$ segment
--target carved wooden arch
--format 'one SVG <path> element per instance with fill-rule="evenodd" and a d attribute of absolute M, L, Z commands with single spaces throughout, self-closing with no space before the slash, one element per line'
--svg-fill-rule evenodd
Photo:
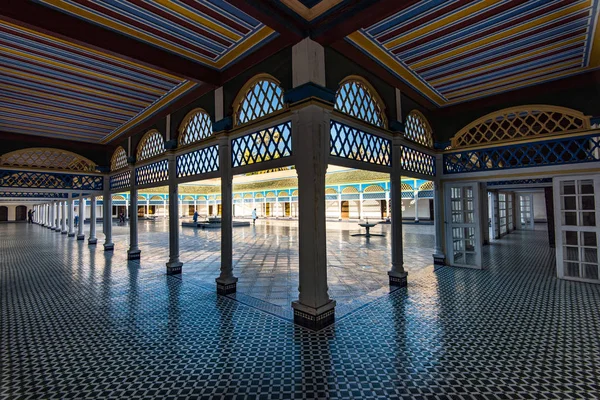
<path fill-rule="evenodd" d="M 155 156 L 164 153 L 166 150 L 164 144 L 164 139 L 158 130 L 153 129 L 147 132 L 142 138 L 139 143 L 137 147 L 136 157 L 136 161 L 141 161 Z"/>
<path fill-rule="evenodd" d="M 486 115 L 472 122 L 459 131 L 451 140 L 451 148 L 455 149 L 494 142 L 502 142 L 548 134 L 571 133 L 587 130 L 591 128 L 590 117 L 578 111 L 563 107 L 544 105 L 528 105 L 503 109 Z"/>
<path fill-rule="evenodd" d="M 405 183 L 401 183 L 401 191 L 410 191 L 410 192 L 414 191 L 413 187 L 409 184 Z"/>
<path fill-rule="evenodd" d="M 427 181 L 419 186 L 419 190 L 421 191 L 432 190 L 434 189 L 434 185 L 433 181 Z"/>
<path fill-rule="evenodd" d="M 385 192 L 384 188 L 382 186 L 378 185 L 370 185 L 364 189 L 363 192 L 364 193 Z"/>
<path fill-rule="evenodd" d="M 211 136 L 213 132 L 212 129 L 212 122 L 209 114 L 202 108 L 195 108 L 187 113 L 180 124 L 178 131 L 178 145 L 183 146 L 205 139 Z M 194 121 L 194 117 L 199 114 L 202 115 L 201 119 Z M 188 128 L 194 122 L 194 131 L 190 132 Z"/>
<path fill-rule="evenodd" d="M 113 153 L 111 160 L 110 168 L 111 172 L 119 170 L 124 168 L 128 166 L 127 159 L 127 155 L 125 149 L 121 146 L 119 146 Z"/>
<path fill-rule="evenodd" d="M 379 94 L 368 80 L 358 75 L 351 75 L 344 78 L 339 84 L 337 92 L 336 90 L 334 108 L 342 112 L 369 123 L 383 128 L 387 128 L 387 118 L 385 112 L 385 104 Z M 355 99 L 348 104 L 348 107 L 340 107 L 338 100 L 342 95 L 342 89 L 347 85 L 356 85 L 356 87 L 363 90 L 368 97 Z M 354 109 L 353 105 L 368 107 L 369 105 L 368 101 L 372 102 L 373 111 L 378 118 L 365 118 L 365 116 L 357 115 Z M 346 98 L 341 100 L 345 102 Z"/>
<path fill-rule="evenodd" d="M 331 188 L 326 188 L 325 190 L 325 194 L 336 194 L 338 193 L 335 189 Z"/>
<path fill-rule="evenodd" d="M 235 126 L 247 123 L 270 114 L 278 110 L 285 108 L 285 104 L 283 98 L 283 89 L 279 80 L 278 80 L 271 75 L 266 73 L 261 73 L 254 76 L 247 81 L 238 92 L 234 100 L 233 107 L 233 125 Z M 278 96 L 280 101 L 280 106 L 270 107 L 267 113 L 254 116 L 254 117 L 240 122 L 240 115 L 244 110 L 243 106 L 254 97 L 253 90 L 256 85 L 264 81 L 268 82 L 280 90 L 280 96 Z"/>
<path fill-rule="evenodd" d="M 341 193 L 344 194 L 357 194 L 360 192 L 356 188 L 352 186 L 349 186 L 342 189 Z"/>
<path fill-rule="evenodd" d="M 425 116 L 418 110 L 411 110 L 407 116 L 405 123 L 405 128 L 404 137 L 429 148 L 434 148 L 433 130 L 429 122 Z"/>
<path fill-rule="evenodd" d="M 75 153 L 69 151 L 53 148 L 28 148 L 7 153 L 0 156 L 0 166 L 23 167 L 55 170 L 85 172 L 94 172 L 97 165 L 92 161 Z"/>

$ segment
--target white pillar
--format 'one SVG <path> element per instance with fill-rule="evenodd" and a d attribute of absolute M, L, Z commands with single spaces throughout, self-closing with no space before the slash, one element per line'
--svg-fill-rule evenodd
<path fill-rule="evenodd" d="M 90 198 L 90 231 L 88 240 L 88 244 L 93 245 L 97 244 L 96 231 L 96 208 L 97 206 L 96 201 L 96 197 L 97 196 L 93 195 Z"/>
<path fill-rule="evenodd" d="M 298 155 L 296 159 L 296 168 L 298 179 L 299 205 L 299 233 L 298 237 L 299 253 L 299 299 L 291 304 L 294 310 L 294 322 L 312 329 L 319 329 L 333 323 L 335 319 L 335 301 L 329 298 L 327 282 L 326 219 L 325 179 L 329 149 L 329 134 L 330 112 L 318 106 L 309 106 L 298 111 L 292 125 L 292 136 L 294 152 Z"/>
<path fill-rule="evenodd" d="M 443 232 L 443 224 L 444 222 L 442 217 L 443 211 L 443 199 L 440 182 L 436 180 L 434 183 L 434 214 L 435 236 L 435 251 L 433 255 L 434 260 L 434 264 L 443 265 L 445 264 L 445 257 L 443 245 L 444 241 Z"/>
<path fill-rule="evenodd" d="M 75 236 L 74 223 L 74 203 L 73 196 L 70 192 L 69 197 L 67 202 L 68 204 L 68 237 L 73 237 Z"/>
<path fill-rule="evenodd" d="M 112 241 L 112 195 L 110 191 L 109 178 L 107 175 L 104 179 L 103 202 L 103 231 L 105 236 L 104 251 L 110 251 L 114 250 L 114 244 Z"/>
<path fill-rule="evenodd" d="M 128 209 L 129 210 L 133 210 L 135 214 L 132 216 L 128 210 L 129 221 L 130 239 L 130 245 L 127 254 L 129 260 L 139 259 L 141 255 L 141 251 L 138 244 L 138 224 L 137 211 L 138 194 L 137 185 L 135 177 L 135 168 L 131 167 L 130 191 Z"/>
<path fill-rule="evenodd" d="M 415 189 L 414 193 L 415 209 L 415 222 L 418 223 L 419 221 L 418 209 L 419 191 Z"/>
<path fill-rule="evenodd" d="M 342 221 L 342 203 L 341 194 L 338 190 L 337 198 L 338 202 L 338 220 Z"/>
<path fill-rule="evenodd" d="M 398 137 L 394 137 L 392 148 L 392 171 L 390 175 L 390 184 L 391 188 L 390 192 L 392 205 L 391 216 L 392 230 L 391 228 L 392 260 L 392 268 L 388 273 L 390 285 L 403 287 L 407 285 L 407 273 L 404 269 L 403 264 L 403 248 L 402 225 L 402 199 L 400 159 L 401 161 L 401 144 Z"/>
<path fill-rule="evenodd" d="M 232 194 L 231 152 L 230 147 L 229 138 L 224 137 L 219 140 L 219 164 L 221 179 L 221 203 L 222 207 L 221 224 L 221 264 L 220 275 L 216 280 L 218 294 L 224 295 L 236 292 L 238 278 L 233 275 L 232 258 Z"/>
<path fill-rule="evenodd" d="M 168 275 L 180 274 L 182 271 L 182 264 L 179 259 L 179 219 L 177 214 L 179 197 L 178 194 L 177 173 L 176 157 L 175 154 L 168 154 L 168 182 L 169 216 L 169 260 L 166 264 Z"/>
<path fill-rule="evenodd" d="M 49 211 L 50 209 L 49 218 L 49 223 L 48 228 L 54 231 L 56 218 L 55 215 L 55 201 L 52 201 L 50 204 Z"/>
<path fill-rule="evenodd" d="M 68 210 L 68 201 L 63 201 L 62 204 L 61 217 L 62 215 L 61 222 L 61 234 L 67 234 L 68 232 L 67 226 Z"/>
<path fill-rule="evenodd" d="M 79 201 L 78 212 L 79 219 L 78 224 L 78 230 L 76 239 L 79 240 L 84 240 L 85 238 L 84 232 L 85 210 L 85 198 L 83 198 L 83 193 L 80 193 L 78 200 Z"/>
<path fill-rule="evenodd" d="M 389 190 L 385 191 L 385 210 L 386 218 L 388 218 L 390 217 L 389 196 Z"/>

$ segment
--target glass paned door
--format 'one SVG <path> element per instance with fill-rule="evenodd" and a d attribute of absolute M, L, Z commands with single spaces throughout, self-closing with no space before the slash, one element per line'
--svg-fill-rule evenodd
<path fill-rule="evenodd" d="M 600 283 L 600 267 L 598 261 L 599 257 L 600 227 L 597 212 L 600 208 L 600 177 L 584 177 L 554 178 L 554 193 L 555 209 L 555 231 L 557 243 L 556 249 L 557 255 L 557 273 L 560 278 L 589 282 Z"/>
<path fill-rule="evenodd" d="M 509 232 L 513 230 L 514 230 L 513 213 L 513 194 L 508 192 L 507 197 L 507 212 L 508 230 Z"/>
<path fill-rule="evenodd" d="M 520 209 L 519 221 L 520 229 L 527 229 L 534 230 L 533 209 L 533 194 L 519 194 L 519 211 Z"/>
<path fill-rule="evenodd" d="M 499 226 L 499 230 L 500 236 L 507 234 L 507 202 L 506 197 L 507 197 L 506 193 L 498 193 L 498 206 Z"/>
<path fill-rule="evenodd" d="M 479 219 L 480 211 L 477 206 L 479 203 L 479 188 L 477 183 L 447 183 L 445 189 L 446 203 L 447 245 L 450 265 L 477 268 L 482 268 L 481 255 L 481 225 Z"/>

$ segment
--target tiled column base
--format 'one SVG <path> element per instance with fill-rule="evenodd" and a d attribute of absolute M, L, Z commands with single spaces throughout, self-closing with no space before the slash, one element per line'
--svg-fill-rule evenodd
<path fill-rule="evenodd" d="M 434 265 L 445 265 L 445 255 L 443 254 L 433 254 Z"/>
<path fill-rule="evenodd" d="M 88 240 L 88 244 L 91 245 L 96 245 L 97 243 L 97 238 L 91 238 L 89 239 Z"/>
<path fill-rule="evenodd" d="M 104 246 L 104 251 L 113 251 L 114 249 L 114 244 L 112 243 L 105 243 Z"/>
<path fill-rule="evenodd" d="M 217 290 L 217 294 L 222 295 L 226 295 L 234 293 L 236 293 L 237 284 L 238 278 L 233 277 L 235 278 L 225 279 L 227 280 L 222 280 L 218 278 L 216 280 Z"/>
<path fill-rule="evenodd" d="M 85 239 L 85 235 L 77 235 L 76 239 L 79 240 L 83 240 Z"/>
<path fill-rule="evenodd" d="M 179 262 L 168 262 L 167 264 L 166 262 L 167 271 L 167 275 L 174 275 L 181 274 L 182 272 L 182 267 L 183 263 Z"/>
<path fill-rule="evenodd" d="M 334 323 L 335 321 L 335 306 L 336 302 L 334 300 L 330 300 L 327 304 L 316 309 L 302 304 L 298 301 L 292 302 L 292 307 L 294 310 L 294 323 L 303 327 L 316 331 L 320 330 Z"/>
<path fill-rule="evenodd" d="M 66 231 L 61 231 L 61 234 L 65 234 L 65 235 L 69 232 L 65 230 Z"/>
<path fill-rule="evenodd" d="M 68 233 L 68 237 L 75 237 L 75 233 Z"/>
<path fill-rule="evenodd" d="M 389 280 L 389 284 L 390 286 L 401 287 L 406 287 L 407 285 L 407 277 L 408 273 L 407 272 L 401 273 L 397 273 L 390 271 L 388 272 Z"/>
<path fill-rule="evenodd" d="M 138 250 L 128 250 L 127 255 L 128 260 L 136 260 L 140 259 L 141 255 L 141 250 L 137 249 Z"/>

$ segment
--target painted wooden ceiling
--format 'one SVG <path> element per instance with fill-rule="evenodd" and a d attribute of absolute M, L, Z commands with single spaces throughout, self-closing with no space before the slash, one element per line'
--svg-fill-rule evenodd
<path fill-rule="evenodd" d="M 55 138 L 96 142 L 100 142 L 151 105 L 169 98 L 183 90 L 189 90 L 190 83 L 181 78 L 151 69 L 127 60 L 84 47 L 4 21 L 0 21 L 0 131 L 39 135 Z"/>
<path fill-rule="evenodd" d="M 596 27 L 598 20 L 598 0 L 539 0 L 517 1 L 421 0 L 387 18 L 349 35 L 346 40 L 356 46 L 394 74 L 404 80 L 439 106 L 455 104 L 589 71 L 600 66 L 600 33 Z"/>
<path fill-rule="evenodd" d="M 276 37 L 278 33 L 223 0 L 210 0 L 101 1 L 55 0 L 33 0 L 42 4 L 133 38 L 216 69 L 223 69 L 239 58 Z"/>

